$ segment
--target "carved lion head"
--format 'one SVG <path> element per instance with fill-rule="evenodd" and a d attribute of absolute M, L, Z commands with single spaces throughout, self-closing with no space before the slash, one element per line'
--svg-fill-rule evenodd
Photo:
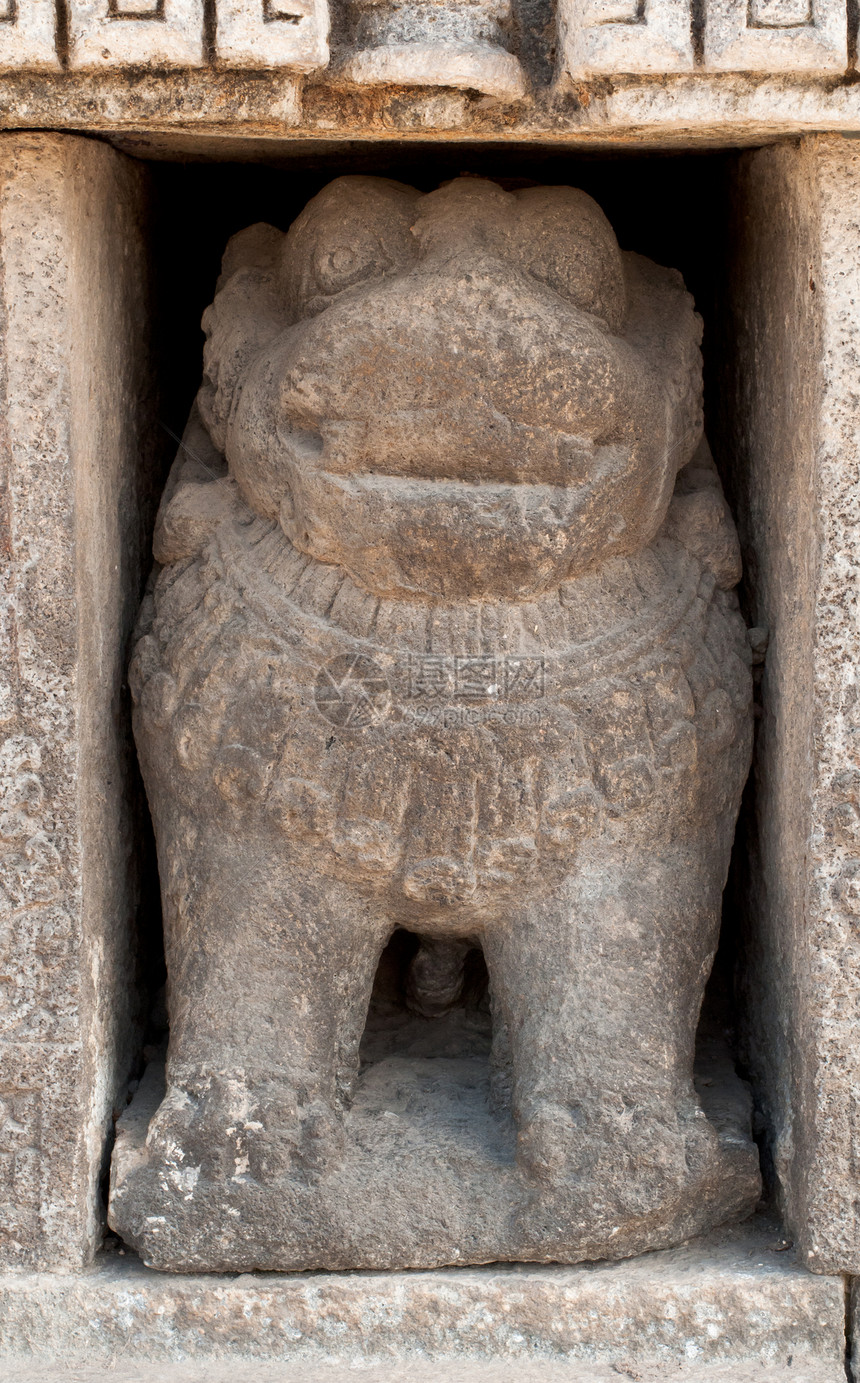
<path fill-rule="evenodd" d="M 610 224 L 592 198 L 570 187 L 537 187 L 511 193 L 488 181 L 463 177 L 427 194 L 385 179 L 343 176 L 314 197 L 286 234 L 259 224 L 230 241 L 214 304 L 206 312 L 205 377 L 198 402 L 203 419 L 252 510 L 279 522 L 295 547 L 324 562 L 340 564 L 377 595 L 528 597 L 651 541 L 664 518 L 677 471 L 690 459 L 702 434 L 700 324 L 679 274 L 620 250 Z"/>

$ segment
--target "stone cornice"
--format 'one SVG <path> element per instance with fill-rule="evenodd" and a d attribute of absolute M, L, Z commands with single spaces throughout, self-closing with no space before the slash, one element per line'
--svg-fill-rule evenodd
<path fill-rule="evenodd" d="M 202 70 L 178 73 L 135 71 L 65 74 L 0 74 L 0 128 L 90 131 L 107 135 L 133 154 L 173 157 L 192 147 L 205 158 L 210 139 L 212 156 L 261 157 L 276 154 L 279 142 L 289 143 L 291 155 L 300 154 L 303 140 L 317 153 L 352 140 L 451 141 L 579 146 L 593 148 L 719 147 L 754 145 L 803 134 L 826 132 L 851 135 L 860 131 L 860 84 L 843 78 L 833 80 L 691 74 L 665 78 L 625 78 L 584 83 L 577 92 L 546 92 L 508 105 L 455 90 L 393 87 L 364 91 L 272 72 L 236 73 Z"/>
<path fill-rule="evenodd" d="M 79 0 L 4 0 L 0 0 L 0 128 L 59 128 L 107 133 L 132 142 L 145 135 L 148 152 L 180 153 L 185 139 L 234 134 L 244 140 L 434 139 L 507 140 L 590 144 L 598 147 L 751 144 L 814 131 L 860 132 L 856 22 L 842 0 L 645 0 L 559 0 L 546 31 L 536 34 L 518 0 L 409 0 L 409 4 L 342 0 L 330 10 L 322 0 Z"/>

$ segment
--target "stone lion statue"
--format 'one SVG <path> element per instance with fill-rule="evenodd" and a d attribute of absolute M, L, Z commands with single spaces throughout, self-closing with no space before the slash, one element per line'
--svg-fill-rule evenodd
<path fill-rule="evenodd" d="M 569 186 L 508 190 L 464 176 L 428 194 L 376 177 L 340 177 L 314 198 L 286 233 L 258 224 L 232 239 L 205 326 L 204 381 L 162 503 L 155 539 L 157 571 L 143 607 L 132 669 L 136 737 L 156 831 L 165 917 L 170 1024 L 165 1084 L 150 1075 L 119 1132 L 111 1221 L 156 1266 L 186 1269 L 349 1267 L 616 1257 L 675 1242 L 754 1206 L 759 1187 L 756 1153 L 728 1094 L 704 1110 L 692 1078 L 697 1021 L 717 942 L 722 889 L 751 748 L 752 703 L 747 638 L 733 589 L 740 577 L 738 539 L 702 434 L 700 324 L 679 274 L 621 249 L 596 202 Z M 397 928 L 417 936 L 407 981 L 409 1003 L 426 1024 L 458 1003 L 467 952 L 480 947 L 488 970 L 492 1026 L 489 1086 L 474 1061 L 426 1063 L 412 1081 L 358 1062 L 379 957 Z"/>

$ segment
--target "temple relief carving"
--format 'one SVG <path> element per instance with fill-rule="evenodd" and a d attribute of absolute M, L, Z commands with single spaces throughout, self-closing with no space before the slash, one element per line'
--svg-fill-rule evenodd
<path fill-rule="evenodd" d="M 838 0 L 720 0 L 706 0 L 706 17 L 704 51 L 706 66 L 717 71 L 825 74 L 843 72 L 848 64 L 848 28 L 844 5 Z"/>
<path fill-rule="evenodd" d="M 0 69 L 50 72 L 61 69 L 55 41 L 56 17 L 54 0 L 8 0 L 4 12 L 0 12 Z"/>
<path fill-rule="evenodd" d="M 186 1269 L 412 1266 L 516 1259 L 571 1262 L 669 1245 L 754 1207 L 760 1184 L 746 1092 L 722 1059 L 694 1084 L 694 1044 L 752 736 L 750 653 L 734 590 L 741 573 L 737 537 L 702 431 L 700 323 L 679 273 L 620 250 L 609 222 L 589 196 L 566 186 L 516 191 L 464 177 L 426 195 L 382 178 L 344 177 L 324 188 L 285 233 L 258 224 L 231 240 L 206 326 L 203 384 L 162 503 L 155 540 L 156 572 L 141 614 L 132 670 L 136 737 L 158 841 L 169 976 L 170 1043 L 164 1077 L 153 1067 L 121 1128 L 113 1167 L 112 1225 L 156 1267 Z"/>
<path fill-rule="evenodd" d="M 94 68 L 118 66 L 195 67 L 205 64 L 203 0 L 69 0 L 68 45 L 71 68 Z"/>
<path fill-rule="evenodd" d="M 565 70 L 574 78 L 607 73 L 663 73 L 689 71 L 694 67 L 690 0 L 559 0 L 558 23 Z"/>
<path fill-rule="evenodd" d="M 244 0 L 218 0 L 215 47 L 218 61 L 233 67 L 285 67 L 300 72 L 311 72 L 328 64 L 329 11 L 326 0 L 260 0 L 250 5 Z"/>
<path fill-rule="evenodd" d="M 477 94 L 504 105 L 550 99 L 566 87 L 609 76 L 690 75 L 705 77 L 747 73 L 761 77 L 794 74 L 813 80 L 849 70 L 849 31 L 857 27 L 843 0 L 706 0 L 700 17 L 686 0 L 557 0 L 551 32 L 527 34 L 511 0 L 416 0 L 404 5 L 378 0 L 341 0 L 331 51 L 328 0 L 217 0 L 207 19 L 202 0 L 69 0 L 67 26 L 60 26 L 51 0 L 19 0 L 0 11 L 0 73 L 99 72 L 106 76 L 120 69 L 144 69 L 157 80 L 179 69 L 207 69 L 219 77 L 248 68 L 293 73 L 297 79 L 320 72 L 337 92 L 364 87 L 444 88 Z"/>

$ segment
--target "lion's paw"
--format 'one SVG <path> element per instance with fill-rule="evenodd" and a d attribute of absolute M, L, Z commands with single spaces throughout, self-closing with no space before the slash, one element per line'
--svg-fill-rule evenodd
<path fill-rule="evenodd" d="M 628 1096 L 623 1099 L 577 1104 L 536 1102 L 518 1118 L 517 1161 L 524 1175 L 549 1187 L 574 1180 L 583 1185 L 592 1181 L 604 1197 L 609 1186 L 615 1185 L 618 1197 L 642 1213 L 682 1193 L 711 1172 L 721 1158 L 716 1132 L 694 1100 L 635 1100 Z"/>
<path fill-rule="evenodd" d="M 184 1086 L 171 1086 L 149 1126 L 145 1147 L 150 1165 L 160 1165 L 168 1180 L 193 1187 L 198 1179 L 228 1181 L 249 1178 L 266 1184 L 295 1174 L 320 1175 L 338 1162 L 343 1152 L 343 1126 L 340 1114 L 322 1099 L 300 1100 L 288 1084 L 272 1081 L 250 1086 L 240 1079 L 219 1077 Z"/>

